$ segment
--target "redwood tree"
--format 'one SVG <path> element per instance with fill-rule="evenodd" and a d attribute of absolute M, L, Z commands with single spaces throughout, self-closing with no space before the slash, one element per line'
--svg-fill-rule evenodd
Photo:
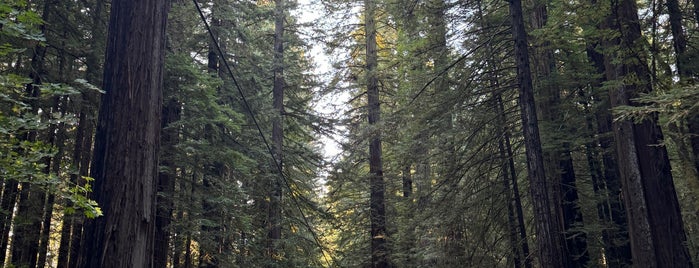
<path fill-rule="evenodd" d="M 106 92 L 102 99 L 96 135 L 94 155 L 91 176 L 95 178 L 94 198 L 103 210 L 104 216 L 88 222 L 85 227 L 79 267 L 152 267 L 156 205 L 156 185 L 162 97 L 162 72 L 165 44 L 165 32 L 169 2 L 164 0 L 145 1 L 118 0 L 112 2 L 106 53 L 103 88 Z"/>
<path fill-rule="evenodd" d="M 551 200 L 548 191 L 541 146 L 533 89 L 527 44 L 527 39 L 523 21 L 521 0 L 510 0 L 510 13 L 512 20 L 512 31 L 515 44 L 515 61 L 517 68 L 517 77 L 519 92 L 519 100 L 526 153 L 530 190 L 533 206 L 537 236 L 539 261 L 542 267 L 564 267 L 565 259 L 563 238 L 560 228 L 560 217 L 556 210 L 552 210 L 550 204 Z"/>
<path fill-rule="evenodd" d="M 380 131 L 377 128 L 372 131 L 373 133 L 370 138 L 369 154 L 370 184 L 370 196 L 371 246 L 371 267 L 376 268 L 389 267 L 389 262 L 386 233 L 385 186 L 383 175 L 383 169 Z M 376 9 L 376 3 L 372 0 L 364 0 L 364 4 L 365 12 L 364 16 L 366 45 L 366 75 L 368 107 L 368 122 L 371 127 L 377 127 L 380 120 L 380 113 L 378 80 L 376 70 L 378 62 L 375 15 Z"/>
<path fill-rule="evenodd" d="M 634 264 L 646 267 L 692 267 L 688 251 L 685 245 L 686 239 L 679 205 L 675 189 L 666 148 L 662 145 L 663 135 L 657 121 L 657 113 L 638 120 L 619 120 L 614 122 L 613 128 L 618 154 L 623 196 L 627 211 L 632 254 Z M 605 62 L 607 80 L 620 80 L 625 81 L 610 89 L 610 96 L 612 107 L 625 106 L 641 106 L 634 99 L 642 93 L 649 93 L 652 89 L 646 63 L 645 55 L 639 52 L 643 41 L 636 2 L 631 0 L 625 0 L 612 3 L 608 22 L 610 29 L 618 32 L 620 37 L 609 40 L 612 51 Z"/>
<path fill-rule="evenodd" d="M 283 42 L 284 34 L 285 9 L 283 0 L 275 0 L 275 15 L 273 67 L 273 104 L 274 114 L 272 118 L 272 145 L 274 157 L 271 161 L 277 161 L 272 163 L 274 171 L 273 173 L 282 172 L 283 146 L 283 120 L 284 108 L 283 104 L 284 94 L 284 78 L 283 74 L 284 68 L 283 64 L 284 50 L 284 46 Z M 277 260 L 279 242 L 282 234 L 281 227 L 282 211 L 281 207 L 282 203 L 282 188 L 281 173 L 276 176 L 272 176 L 270 195 L 270 203 L 268 213 L 269 221 L 268 236 L 268 252 L 273 262 Z"/>

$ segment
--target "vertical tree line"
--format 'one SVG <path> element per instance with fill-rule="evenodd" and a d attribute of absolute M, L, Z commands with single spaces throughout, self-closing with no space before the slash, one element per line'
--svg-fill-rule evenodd
<path fill-rule="evenodd" d="M 699 142 L 696 77 L 698 1 L 577 1 L 405 0 L 241 1 L 219 0 L 173 1 L 94 0 L 58 2 L 8 0 L 0 5 L 0 267 L 593 267 L 692 267 L 699 257 L 699 177 Z M 331 138 L 342 150 L 332 159 L 322 141 Z M 323 14 L 307 21 L 310 8 Z"/>

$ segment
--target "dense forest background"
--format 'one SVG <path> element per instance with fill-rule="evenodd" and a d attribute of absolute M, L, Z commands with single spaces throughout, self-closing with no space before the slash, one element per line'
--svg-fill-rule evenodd
<path fill-rule="evenodd" d="M 699 255 L 699 0 L 361 0 L 320 0 L 300 3 L 293 0 L 66 0 L 2 0 L 0 12 L 0 266 L 15 267 L 487 267 L 692 267 Z M 334 143 L 340 153 L 329 153 Z"/>

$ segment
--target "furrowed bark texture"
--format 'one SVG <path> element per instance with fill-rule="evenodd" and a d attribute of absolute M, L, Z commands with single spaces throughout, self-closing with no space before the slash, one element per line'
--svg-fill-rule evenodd
<path fill-rule="evenodd" d="M 368 122 L 374 134 L 370 138 L 369 154 L 370 182 L 370 216 L 371 228 L 370 232 L 371 238 L 371 267 L 376 268 L 388 267 L 389 263 L 388 250 L 386 240 L 386 221 L 385 217 L 386 213 L 384 197 L 385 193 L 385 185 L 383 176 L 381 143 L 380 130 L 378 125 L 380 119 L 379 91 L 376 70 L 378 60 L 377 49 L 375 16 L 376 6 L 373 0 L 364 0 L 365 15 L 366 51 L 366 71 L 368 106 Z"/>
<path fill-rule="evenodd" d="M 638 122 L 627 120 L 619 120 L 613 124 L 618 154 L 624 200 L 627 209 L 633 259 L 633 264 L 647 267 L 692 267 L 688 251 L 685 245 L 686 239 L 666 148 L 662 145 L 663 135 L 657 123 L 657 115 L 652 115 Z M 622 59 L 622 64 L 606 60 L 608 80 L 622 79 L 627 80 L 621 85 L 610 89 L 612 108 L 624 105 L 640 106 L 632 100 L 642 93 L 649 93 L 652 89 L 648 72 L 643 55 L 638 55 L 638 45 L 642 40 L 636 4 L 634 0 L 623 0 L 611 6 L 611 27 L 619 32 L 617 57 Z"/>
<path fill-rule="evenodd" d="M 268 251 L 272 260 L 275 261 L 278 259 L 279 244 L 282 234 L 281 228 L 282 210 L 281 206 L 282 202 L 282 174 L 277 174 L 283 167 L 283 122 L 284 108 L 283 103 L 285 82 L 283 74 L 284 68 L 283 64 L 284 50 L 283 42 L 284 34 L 285 9 L 283 0 L 275 0 L 275 21 L 274 38 L 273 75 L 274 79 L 273 84 L 273 107 L 275 114 L 272 120 L 272 146 L 274 157 L 272 164 L 273 174 L 271 182 L 270 195 L 269 221 L 268 234 Z"/>
<path fill-rule="evenodd" d="M 512 31 L 515 44 L 515 60 L 517 67 L 517 79 L 519 86 L 519 102 L 522 120 L 530 186 L 530 190 L 533 206 L 537 237 L 539 262 L 542 267 L 564 267 L 564 254 L 560 220 L 556 213 L 551 208 L 543 160 L 532 84 L 526 33 L 523 20 L 521 0 L 510 0 L 510 13 L 512 20 Z"/>
<path fill-rule="evenodd" d="M 156 207 L 156 185 L 160 131 L 165 31 L 169 2 L 164 0 L 143 1 L 127 0 L 112 1 L 106 55 L 103 87 L 106 93 L 103 97 L 98 122 L 93 163 L 91 174 L 94 179 L 94 198 L 102 209 L 104 216 L 88 221 L 84 230 L 80 267 L 153 267 L 153 253 Z"/>

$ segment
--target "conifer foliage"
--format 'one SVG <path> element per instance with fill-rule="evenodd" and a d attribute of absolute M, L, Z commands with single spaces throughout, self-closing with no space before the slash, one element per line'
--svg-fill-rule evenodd
<path fill-rule="evenodd" d="M 151 267 L 155 268 L 242 267 L 691 267 L 699 261 L 699 92 L 697 85 L 698 1 L 426 0 L 339 0 L 47 1 L 5 0 L 0 3 L 0 267 Z"/>

